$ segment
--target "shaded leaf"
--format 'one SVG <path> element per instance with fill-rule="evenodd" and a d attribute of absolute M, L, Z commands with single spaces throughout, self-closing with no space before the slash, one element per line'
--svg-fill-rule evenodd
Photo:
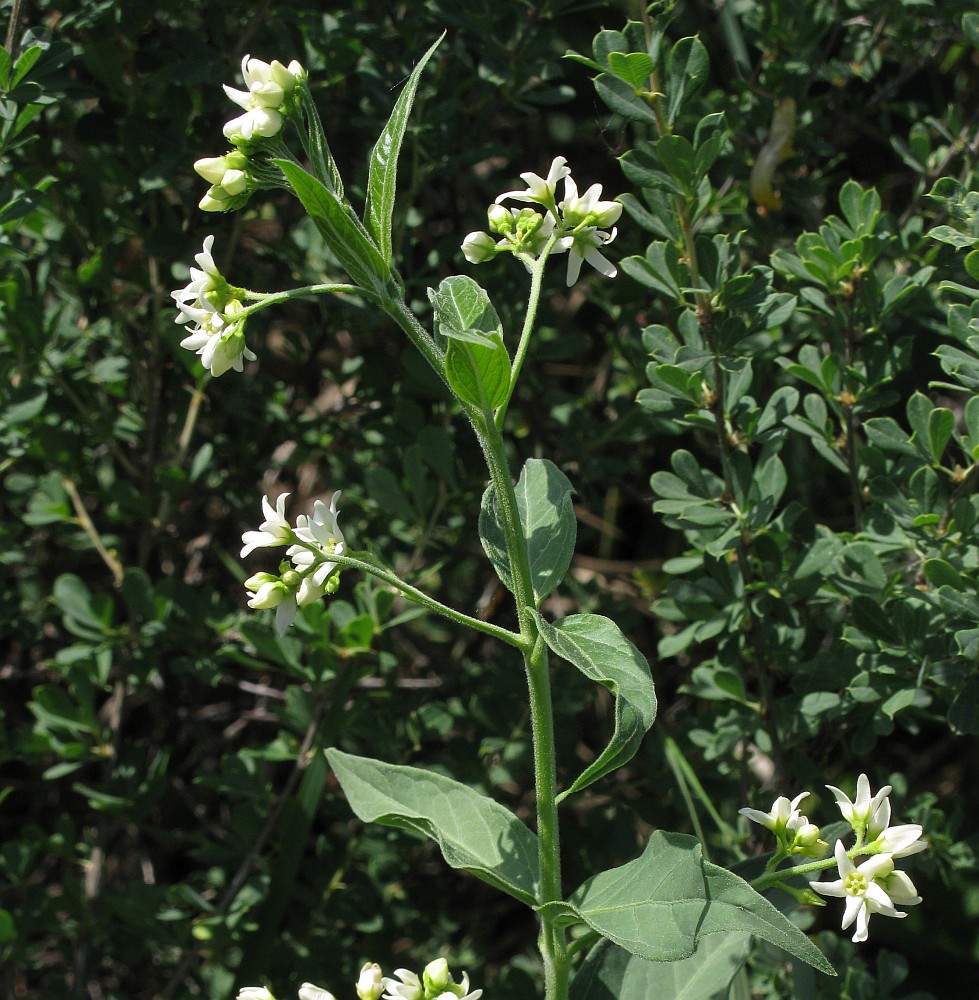
<path fill-rule="evenodd" d="M 651 962 L 643 960 L 605 939 L 601 940 L 589 953 L 572 982 L 570 993 L 571 1000 L 721 1000 L 727 1000 L 729 985 L 746 960 L 751 940 L 750 935 L 733 933 L 708 938 L 701 942 L 690 957 L 674 962 Z"/>
<path fill-rule="evenodd" d="M 535 604 L 539 606 L 542 600 L 561 583 L 569 568 L 576 538 L 576 521 L 571 500 L 573 488 L 566 476 L 550 460 L 530 459 L 525 464 L 515 488 L 518 514 L 528 551 Z M 492 483 L 484 493 L 479 520 L 479 533 L 485 551 L 505 586 L 513 592 L 513 582 L 503 525 L 495 489 Z"/>

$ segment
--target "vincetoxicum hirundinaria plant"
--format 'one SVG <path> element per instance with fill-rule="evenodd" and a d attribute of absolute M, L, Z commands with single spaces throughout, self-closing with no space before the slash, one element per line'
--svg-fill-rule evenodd
<path fill-rule="evenodd" d="M 800 799 L 779 799 L 769 814 L 748 809 L 747 815 L 772 830 L 779 845 L 765 873 L 753 885 L 705 858 L 697 838 L 657 830 L 639 857 L 619 868 L 596 873 L 568 894 L 562 881 L 559 805 L 632 759 L 656 715 L 657 701 L 647 661 L 613 620 L 591 613 L 550 621 L 539 610 L 568 572 L 576 542 L 571 483 L 548 459 L 530 459 L 514 476 L 504 440 L 508 407 L 533 337 L 544 272 L 550 257 L 567 254 L 567 284 L 577 281 L 583 262 L 612 278 L 617 271 L 602 251 L 612 242 L 623 205 L 602 199 L 599 184 L 579 192 L 565 157 L 555 156 L 546 174 L 523 173 L 526 188 L 504 192 L 488 210 L 488 230 L 467 235 L 462 250 L 472 264 L 510 253 L 525 266 L 530 282 L 523 323 L 511 352 L 498 314 L 485 291 L 469 276 L 451 276 L 429 291 L 434 329 L 426 330 L 407 303 L 391 245 L 398 156 L 420 76 L 439 41 L 416 64 L 370 156 L 366 203 L 359 214 L 347 198 L 301 66 L 245 58 L 241 67 L 248 91 L 225 88 L 243 112 L 223 129 L 233 150 L 195 165 L 212 186 L 200 206 L 207 211 L 233 211 L 262 188 L 284 188 L 296 194 L 351 281 L 330 283 L 265 294 L 232 286 L 215 265 L 208 236 L 186 287 L 172 293 L 189 334 L 182 341 L 216 377 L 255 358 L 245 345 L 244 328 L 251 314 L 298 296 L 353 294 L 391 316 L 434 371 L 468 421 L 485 457 L 489 478 L 478 515 L 478 531 L 485 553 L 516 603 L 516 631 L 469 616 L 423 592 L 367 553 L 348 550 L 338 520 L 338 493 L 292 523 L 286 513 L 286 496 L 263 500 L 265 519 L 257 530 L 244 533 L 242 557 L 259 548 L 286 548 L 276 571 L 256 571 L 246 582 L 251 608 L 276 610 L 276 628 L 284 633 L 300 608 L 335 591 L 341 569 L 364 572 L 435 613 L 510 645 L 524 662 L 533 732 L 536 830 L 483 793 L 439 773 L 327 750 L 328 759 L 357 817 L 432 837 L 450 866 L 469 872 L 535 910 L 547 1000 L 582 998 L 642 985 L 643 996 L 672 996 L 673 984 L 697 976 L 723 991 L 745 960 L 751 935 L 759 936 L 830 976 L 834 969 L 807 936 L 756 890 L 776 884 L 806 903 L 822 902 L 812 890 L 792 888 L 786 880 L 838 865 L 839 881 L 813 884 L 819 893 L 847 897 L 844 927 L 855 922 L 861 940 L 871 913 L 901 916 L 895 907 L 919 902 L 910 879 L 895 870 L 893 860 L 923 847 L 920 827 L 890 827 L 886 788 L 871 799 L 866 778 L 861 776 L 856 803 L 833 789 L 857 840 L 848 851 L 840 842 L 831 857 L 818 829 L 798 813 Z M 576 668 L 615 697 L 614 730 L 607 748 L 565 788 L 558 788 L 551 679 L 556 660 Z M 452 979 L 443 960 L 435 960 L 421 976 L 399 969 L 397 982 L 368 964 L 357 986 L 357 996 L 413 1000 L 481 995 Z M 305 159 L 301 162 L 283 139 L 287 124 L 298 133 Z M 306 984 L 300 995 L 328 998 L 326 990 Z M 245 998 L 272 996 L 264 987 L 246 987 Z M 797 854 L 809 859 L 801 866 L 778 868 Z"/>

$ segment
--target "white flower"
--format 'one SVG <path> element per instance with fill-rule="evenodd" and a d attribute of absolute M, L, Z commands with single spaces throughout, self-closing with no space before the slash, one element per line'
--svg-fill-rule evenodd
<path fill-rule="evenodd" d="M 917 894 L 917 890 L 909 876 L 903 871 L 895 870 L 887 875 L 879 875 L 877 881 L 883 888 L 893 903 L 897 905 L 908 906 L 917 905 L 923 899 Z"/>
<path fill-rule="evenodd" d="M 283 117 L 277 110 L 261 107 L 257 107 L 249 110 L 226 123 L 223 129 L 224 136 L 232 142 L 236 139 L 251 140 L 257 137 L 273 137 L 281 131 L 283 123 Z"/>
<path fill-rule="evenodd" d="M 381 969 L 377 963 L 366 963 L 362 968 L 356 986 L 356 990 L 359 1000 L 379 1000 L 384 990 L 384 980 Z"/>
<path fill-rule="evenodd" d="M 284 493 L 279 495 L 276 501 L 276 507 L 273 509 L 267 496 L 263 497 L 262 504 L 266 519 L 262 523 L 258 531 L 247 531 L 241 536 L 244 544 L 240 554 L 242 559 L 257 547 L 273 547 L 288 544 L 292 539 L 293 534 L 292 529 L 285 517 L 285 503 L 290 493 Z"/>
<path fill-rule="evenodd" d="M 863 836 L 869 826 L 882 831 L 886 826 L 890 816 L 890 806 L 887 798 L 893 787 L 889 785 L 883 786 L 875 795 L 871 796 L 869 780 L 866 774 L 858 776 L 856 800 L 852 800 L 840 789 L 834 786 L 826 786 L 834 795 L 843 817 L 847 820 L 859 837 Z"/>
<path fill-rule="evenodd" d="M 469 992 L 469 979 L 468 975 L 465 971 L 462 976 L 462 982 L 453 988 L 453 992 L 442 995 L 445 1000 L 449 998 L 458 998 L 458 1000 L 479 1000 L 482 996 L 484 990 L 480 989 Z"/>
<path fill-rule="evenodd" d="M 889 854 L 895 858 L 906 857 L 920 852 L 928 848 L 928 842 L 920 839 L 922 834 L 922 826 L 915 824 L 904 824 L 885 829 L 873 842 L 880 852 Z"/>
<path fill-rule="evenodd" d="M 180 342 L 180 346 L 193 351 L 200 356 L 203 366 L 210 371 L 212 377 L 218 377 L 232 368 L 239 372 L 243 371 L 243 360 L 254 361 L 257 357 L 246 345 L 240 324 L 234 324 L 226 327 L 225 318 L 219 314 L 213 313 L 205 317 L 193 331 Z"/>
<path fill-rule="evenodd" d="M 616 277 L 617 268 L 599 252 L 599 248 L 611 243 L 615 238 L 617 230 L 613 229 L 611 233 L 591 228 L 587 228 L 575 234 L 558 240 L 561 250 L 569 250 L 567 277 L 567 286 L 571 287 L 578 279 L 582 262 L 585 261 L 601 273 L 608 277 Z"/>
<path fill-rule="evenodd" d="M 338 564 L 329 560 L 330 556 L 344 553 L 344 537 L 337 522 L 337 504 L 342 492 L 338 491 L 333 494 L 329 508 L 320 499 L 315 502 L 313 516 L 300 515 L 297 519 L 295 535 L 303 544 L 294 544 L 286 551 L 297 571 L 301 573 L 312 569 L 311 573 L 304 575 L 298 598 L 301 607 L 324 596 L 330 577 Z"/>
<path fill-rule="evenodd" d="M 199 268 L 190 267 L 190 280 L 186 286 L 171 293 L 179 311 L 184 314 L 187 306 L 198 310 L 207 302 L 209 293 L 222 290 L 227 284 L 214 262 L 211 252 L 215 236 L 209 235 L 204 239 L 202 252 L 194 256 Z M 186 322 L 186 319 L 178 319 L 177 322 Z"/>
<path fill-rule="evenodd" d="M 788 829 L 797 830 L 802 828 L 807 822 L 800 814 L 799 805 L 804 798 L 808 796 L 809 792 L 803 792 L 790 801 L 787 797 L 781 796 L 776 799 L 770 811 L 766 813 L 750 808 L 738 809 L 740 814 L 774 832 Z"/>
<path fill-rule="evenodd" d="M 561 218 L 564 225 L 572 229 L 582 225 L 600 227 L 606 227 L 614 224 L 621 215 L 623 208 L 622 203 L 611 201 L 601 201 L 602 184 L 593 184 L 579 197 L 574 179 L 567 175 L 565 179 L 565 197 L 560 206 Z"/>
<path fill-rule="evenodd" d="M 406 969 L 396 969 L 394 975 L 401 979 L 400 983 L 389 977 L 383 978 L 383 984 L 385 989 L 384 1000 L 421 1000 L 423 993 L 421 983 L 416 973 Z"/>
<path fill-rule="evenodd" d="M 554 208 L 556 187 L 559 180 L 570 177 L 570 170 L 566 165 L 566 157 L 558 156 L 553 159 L 546 179 L 532 172 L 520 173 L 521 178 L 528 184 L 527 191 L 507 191 L 496 198 L 496 205 L 507 199 L 525 202 L 537 203 L 549 208 Z"/>
<path fill-rule="evenodd" d="M 856 922 L 856 928 L 852 941 L 859 943 L 867 940 L 869 919 L 872 914 L 879 913 L 889 917 L 904 918 L 906 914 L 898 911 L 894 904 L 913 905 L 920 901 L 910 880 L 904 873 L 895 872 L 892 857 L 887 854 L 876 855 L 856 866 L 848 857 L 842 841 L 836 841 L 835 856 L 841 878 L 832 882 L 811 881 L 810 886 L 822 895 L 842 897 L 846 902 L 841 928 L 846 929 Z M 893 887 L 893 896 L 888 890 Z"/>
<path fill-rule="evenodd" d="M 276 60 L 269 64 L 245 54 L 242 61 L 242 74 L 247 90 L 243 91 L 224 85 L 224 89 L 229 98 L 245 110 L 244 114 L 224 125 L 224 135 L 231 140 L 238 139 L 250 140 L 256 136 L 269 137 L 278 134 L 283 124 L 283 117 L 280 111 L 287 95 L 306 73 L 296 61 L 290 62 L 288 69 Z"/>
<path fill-rule="evenodd" d="M 333 994 L 326 990 L 309 983 L 304 983 L 300 988 L 298 994 L 300 1000 L 335 1000 Z"/>
<path fill-rule="evenodd" d="M 237 1000 L 275 1000 L 273 995 L 266 987 L 245 987 L 240 990 L 237 996 Z"/>
<path fill-rule="evenodd" d="M 178 310 L 176 324 L 190 324 L 187 336 L 180 342 L 181 346 L 200 355 L 203 364 L 215 378 L 232 368 L 243 371 L 243 360 L 256 360 L 256 355 L 246 347 L 243 332 L 244 320 L 237 316 L 244 308 L 240 301 L 233 297 L 233 291 L 216 266 L 211 253 L 214 236 L 205 237 L 202 252 L 194 256 L 199 268 L 190 267 L 190 280 L 186 286 L 171 293 Z"/>

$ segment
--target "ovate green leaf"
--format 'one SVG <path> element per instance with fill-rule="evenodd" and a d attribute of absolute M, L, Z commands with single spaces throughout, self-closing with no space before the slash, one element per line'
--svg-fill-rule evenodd
<path fill-rule="evenodd" d="M 507 399 L 511 376 L 511 364 L 500 334 L 495 334 L 489 344 L 466 342 L 468 338 L 450 339 L 445 358 L 446 376 L 451 387 L 459 398 L 490 416 Z"/>
<path fill-rule="evenodd" d="M 563 914 L 571 919 L 578 918 L 607 939 L 645 960 L 671 962 L 691 957 L 701 942 L 715 935 L 753 933 L 831 976 L 835 974 L 832 966 L 806 935 L 741 878 L 704 860 L 699 842 L 692 836 L 655 831 L 641 857 L 618 868 L 603 872 L 587 880 L 563 903 L 548 904 L 543 909 L 559 920 Z"/>
<path fill-rule="evenodd" d="M 530 906 L 534 906 L 539 898 L 537 838 L 531 830 L 503 806 L 472 788 L 442 775 L 417 768 L 372 760 L 329 749 L 326 755 L 354 812 L 361 820 L 408 830 L 437 841 L 447 863 L 454 868 L 468 871 Z"/>
<path fill-rule="evenodd" d="M 525 464 L 515 488 L 518 515 L 528 551 L 535 602 L 536 606 L 561 583 L 569 568 L 576 538 L 576 522 L 571 497 L 573 487 L 565 475 L 549 460 L 529 459 Z M 484 494 L 479 521 L 479 531 L 483 546 L 503 583 L 512 591 L 513 585 L 502 520 L 494 487 L 490 485 Z"/>

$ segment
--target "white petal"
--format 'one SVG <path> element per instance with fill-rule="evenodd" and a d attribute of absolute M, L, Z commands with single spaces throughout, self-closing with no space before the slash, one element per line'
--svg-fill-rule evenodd
<path fill-rule="evenodd" d="M 250 92 L 235 89 L 227 85 L 222 85 L 227 96 L 235 103 L 247 111 L 251 106 L 251 96 Z"/>
<path fill-rule="evenodd" d="M 593 248 L 586 251 L 585 256 L 585 260 L 594 268 L 607 277 L 615 277 L 617 273 L 616 267 L 596 249 Z"/>
<path fill-rule="evenodd" d="M 288 628 L 294 620 L 297 610 L 296 598 L 291 595 L 283 600 L 278 606 L 276 610 L 275 621 L 275 627 L 279 637 L 283 636 Z"/>

